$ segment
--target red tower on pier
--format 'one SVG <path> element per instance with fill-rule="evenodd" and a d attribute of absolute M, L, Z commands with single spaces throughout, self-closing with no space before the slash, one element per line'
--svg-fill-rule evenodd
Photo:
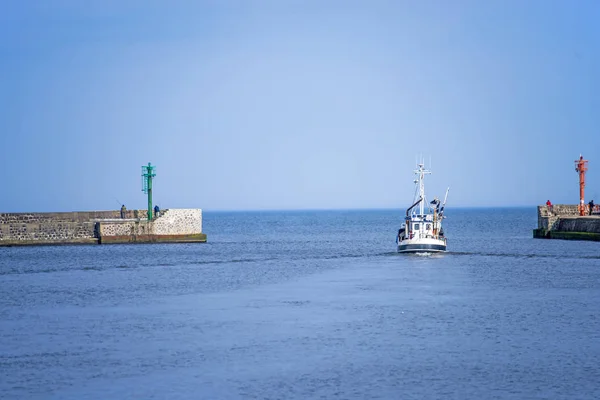
<path fill-rule="evenodd" d="M 585 188 L 585 173 L 588 169 L 587 165 L 589 160 L 584 160 L 581 154 L 579 159 L 575 161 L 576 170 L 579 174 L 580 198 L 580 203 L 578 206 L 580 216 L 586 215 L 585 214 L 584 190 Z"/>

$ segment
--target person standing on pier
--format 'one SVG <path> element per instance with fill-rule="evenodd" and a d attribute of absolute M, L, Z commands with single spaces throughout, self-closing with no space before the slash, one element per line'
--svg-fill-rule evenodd
<path fill-rule="evenodd" d="M 120 210 L 121 219 L 125 219 L 126 208 L 123 204 Z"/>
<path fill-rule="evenodd" d="M 159 216 L 160 210 L 158 205 L 155 205 L 154 210 L 155 218 L 158 218 Z"/>
<path fill-rule="evenodd" d="M 551 212 L 552 212 L 552 204 L 550 200 L 547 200 L 546 204 L 548 208 L 548 211 Z"/>
<path fill-rule="evenodd" d="M 594 206 L 594 202 L 592 198 L 588 204 L 589 208 L 589 214 L 591 217 L 593 210 Z"/>

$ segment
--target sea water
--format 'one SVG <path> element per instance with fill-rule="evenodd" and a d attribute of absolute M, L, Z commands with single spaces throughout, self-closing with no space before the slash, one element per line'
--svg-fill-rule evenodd
<path fill-rule="evenodd" d="M 209 243 L 189 244 L 20 247 L 0 248 L 0 398 L 8 399 L 314 399 L 322 398 L 359 399 L 600 399 L 600 243 L 532 239 L 532 230 L 537 224 L 535 208 L 514 209 L 448 209 L 445 225 L 449 253 L 416 256 L 396 254 L 395 237 L 403 216 L 398 210 L 346 211 L 204 212 L 204 228 Z"/>

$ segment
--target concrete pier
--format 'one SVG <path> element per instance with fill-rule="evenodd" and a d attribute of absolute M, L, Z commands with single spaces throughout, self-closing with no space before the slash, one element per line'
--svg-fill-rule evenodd
<path fill-rule="evenodd" d="M 557 239 L 574 240 L 585 240 L 600 241 L 600 215 L 580 216 L 576 205 L 554 205 L 550 207 L 546 206 L 538 206 L 538 228 L 533 230 L 533 238 Z"/>
<path fill-rule="evenodd" d="M 206 242 L 207 238 L 202 231 L 202 209 L 168 209 L 160 212 L 160 216 L 150 221 L 147 220 L 147 210 L 127 210 L 123 219 L 119 210 L 109 211 L 74 212 L 52 213 L 8 213 L 0 214 L 0 246 L 38 245 L 77 244 L 145 243 L 195 243 Z"/>

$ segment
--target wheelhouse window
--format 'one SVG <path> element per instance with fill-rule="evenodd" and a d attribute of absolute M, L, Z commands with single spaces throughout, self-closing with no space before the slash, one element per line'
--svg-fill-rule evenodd
<path fill-rule="evenodd" d="M 415 223 L 414 225 L 413 223 L 414 230 L 418 230 L 420 229 L 420 225 L 419 223 Z"/>
<path fill-rule="evenodd" d="M 427 224 L 426 226 L 426 230 L 431 230 L 431 224 Z"/>

